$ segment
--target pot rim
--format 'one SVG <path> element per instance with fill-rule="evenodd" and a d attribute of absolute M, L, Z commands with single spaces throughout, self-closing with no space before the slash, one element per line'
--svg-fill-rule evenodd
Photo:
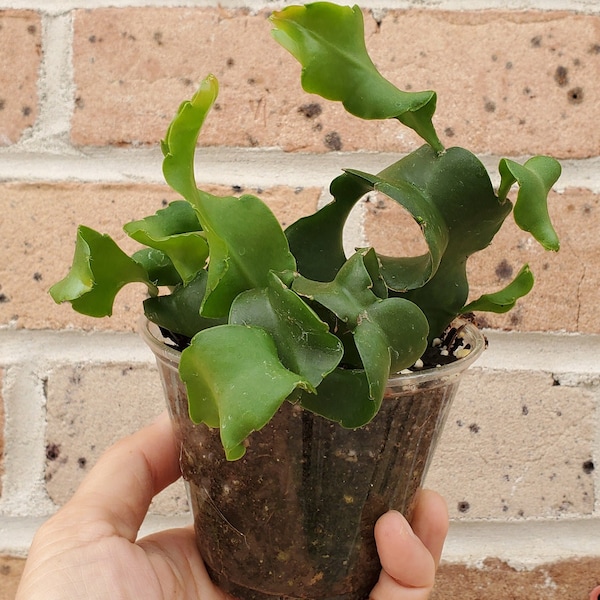
<path fill-rule="evenodd" d="M 478 327 L 471 322 L 464 319 L 458 318 L 453 322 L 461 328 L 467 343 L 471 345 L 471 351 L 468 355 L 448 364 L 407 373 L 391 373 L 388 379 L 388 386 L 417 387 L 437 379 L 447 380 L 459 375 L 472 365 L 481 355 L 486 346 L 486 341 L 485 337 Z M 139 330 L 142 338 L 158 359 L 167 363 L 177 370 L 181 355 L 180 351 L 166 343 L 157 325 L 142 316 L 139 322 Z"/>

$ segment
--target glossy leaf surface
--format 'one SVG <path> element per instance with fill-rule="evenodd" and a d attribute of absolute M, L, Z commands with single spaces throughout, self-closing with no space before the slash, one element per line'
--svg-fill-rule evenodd
<path fill-rule="evenodd" d="M 190 338 L 203 329 L 226 323 L 226 319 L 212 319 L 204 317 L 200 314 L 199 308 L 206 292 L 207 275 L 206 271 L 200 271 L 193 280 L 186 285 L 178 285 L 171 293 L 148 298 L 144 302 L 144 313 L 149 320 L 173 332 Z"/>
<path fill-rule="evenodd" d="M 420 308 L 408 300 L 397 298 L 382 299 L 373 294 L 371 277 L 364 263 L 364 252 L 354 254 L 340 270 L 333 282 L 315 282 L 299 276 L 294 282 L 292 287 L 297 293 L 321 304 L 332 312 L 342 321 L 348 325 L 354 336 L 354 341 L 364 367 L 369 391 L 369 398 L 377 404 L 381 402 L 387 378 L 390 372 L 411 366 L 423 353 L 427 343 L 428 323 Z"/>
<path fill-rule="evenodd" d="M 266 331 L 260 328 L 240 325 L 221 325 L 198 333 L 193 339 L 191 344 L 182 354 L 180 364 L 180 375 L 188 390 L 190 415 L 195 423 L 205 422 L 209 427 L 219 427 L 222 441 L 228 460 L 236 460 L 245 454 L 244 441 L 252 432 L 261 428 L 267 423 L 285 400 L 297 388 L 310 389 L 310 385 L 304 378 L 286 369 L 279 361 L 274 341 Z"/>
<path fill-rule="evenodd" d="M 329 100 L 341 101 L 348 112 L 363 119 L 386 119 L 395 118 L 414 130 L 439 152 L 443 149 L 431 121 L 436 105 L 436 94 L 430 91 L 412 93 L 399 90 L 379 73 L 368 54 L 364 39 L 364 25 L 362 13 L 357 6 L 352 8 L 324 2 L 316 2 L 301 6 L 290 6 L 273 13 L 270 19 L 274 26 L 272 36 L 302 64 L 302 86 L 306 92 L 318 94 Z"/>
<path fill-rule="evenodd" d="M 525 265 L 511 282 L 503 289 L 493 293 L 484 294 L 477 299 L 466 305 L 461 311 L 463 313 L 478 311 L 484 311 L 498 313 L 505 313 L 512 309 L 515 305 L 518 299 L 528 294 L 531 290 L 534 284 L 534 277 L 530 270 L 528 265 Z"/>
<path fill-rule="evenodd" d="M 518 182 L 519 190 L 514 210 L 514 219 L 518 226 L 525 231 L 530 232 L 541 245 L 547 250 L 557 251 L 560 245 L 558 237 L 553 227 L 548 213 L 547 198 L 549 192 L 558 179 L 561 173 L 561 166 L 555 159 L 544 156 L 534 156 L 522 165 L 511 160 L 502 159 L 499 166 L 501 181 L 499 192 L 501 198 L 505 197 L 513 183 Z"/>
<path fill-rule="evenodd" d="M 142 219 L 125 224 L 124 229 L 129 236 L 146 246 L 160 250 L 168 256 L 182 279 L 186 283 L 192 280 L 196 275 L 198 271 L 204 268 L 209 253 L 208 244 L 202 232 L 196 213 L 190 204 L 185 201 L 176 201 L 169 204 L 167 208 L 159 210 L 156 214 Z"/>
<path fill-rule="evenodd" d="M 175 268 L 172 262 L 166 254 L 159 250 L 147 247 L 137 251 L 130 257 L 141 266 L 148 274 L 148 278 L 157 286 L 176 286 L 182 282 L 181 277 Z"/>
<path fill-rule="evenodd" d="M 115 297 L 122 287 L 129 283 L 138 282 L 145 283 L 151 294 L 156 294 L 157 290 L 143 267 L 123 252 L 112 239 L 111 237 L 84 226 L 79 226 L 75 252 L 72 266 L 66 277 L 52 286 L 50 292 L 54 300 L 59 303 L 69 301 L 75 310 L 83 314 L 95 317 L 111 316 Z"/>
<path fill-rule="evenodd" d="M 274 340 L 279 357 L 286 368 L 300 375 L 315 388 L 320 384 L 324 377 L 337 366 L 343 355 L 343 347 L 341 341 L 329 331 L 328 327 L 298 295 L 286 287 L 277 276 L 271 274 L 268 287 L 261 289 L 250 290 L 239 295 L 232 305 L 229 320 L 233 324 L 258 326 L 267 331 Z"/>

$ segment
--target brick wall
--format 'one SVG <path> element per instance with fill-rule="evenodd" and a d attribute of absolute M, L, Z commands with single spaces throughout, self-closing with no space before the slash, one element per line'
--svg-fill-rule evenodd
<path fill-rule="evenodd" d="M 163 399 L 152 359 L 135 332 L 143 288 L 122 292 L 111 319 L 96 321 L 79 316 L 67 306 L 54 306 L 46 290 L 69 266 L 76 227 L 80 222 L 113 235 L 126 248 L 133 248 L 120 229 L 122 222 L 153 212 L 173 196 L 162 182 L 158 142 L 179 103 L 209 71 L 219 78 L 222 93 L 202 136 L 198 181 L 216 192 L 258 189 L 283 223 L 313 210 L 342 166 L 374 170 L 420 142 L 394 125 L 348 121 L 338 108 L 301 92 L 295 61 L 271 41 L 265 5 L 208 2 L 15 0 L 0 3 L 0 476 L 0 599 L 11 598 L 32 534 L 43 518 L 64 502 L 104 448 L 162 410 Z M 600 9 L 594 0 L 441 0 L 437 2 L 372 0 L 365 4 L 367 43 L 380 70 L 403 88 L 438 90 L 437 128 L 446 145 L 457 144 L 482 154 L 485 165 L 495 172 L 499 157 L 546 153 L 561 159 L 565 173 L 550 196 L 550 209 L 563 244 L 557 256 L 537 251 L 526 234 L 509 228 L 472 265 L 474 295 L 498 287 L 527 260 L 539 279 L 535 291 L 508 316 L 488 318 L 490 348 L 464 380 L 427 482 L 447 497 L 453 521 L 435 598 L 583 598 L 600 580 L 600 469 L 595 469 L 600 448 L 600 319 L 596 309 L 600 275 Z M 402 224 L 402 215 L 383 202 L 364 204 L 353 219 L 348 241 L 390 248 L 389 234 Z M 187 519 L 183 488 L 178 484 L 157 499 L 146 528 L 166 526 Z"/>

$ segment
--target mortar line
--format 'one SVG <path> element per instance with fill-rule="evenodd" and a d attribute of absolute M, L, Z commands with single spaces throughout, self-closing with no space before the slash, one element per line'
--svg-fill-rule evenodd
<path fill-rule="evenodd" d="M 262 187 L 273 185 L 300 186 L 328 186 L 331 180 L 342 172 L 342 168 L 357 168 L 374 173 L 402 157 L 403 153 L 377 152 L 288 153 L 276 148 L 199 147 L 196 158 L 196 176 L 198 183 L 218 183 Z M 32 140 L 31 144 L 19 144 L 6 148 L 0 148 L 0 182 L 47 182 L 118 183 L 125 182 L 164 183 L 161 167 L 162 157 L 158 146 L 139 148 L 106 148 L 88 147 L 74 148 L 65 143 L 53 148 L 41 149 L 38 141 Z M 560 192 L 570 188 L 582 188 L 600 194 L 600 157 L 562 160 L 563 173 L 554 189 Z M 499 156 L 481 155 L 480 159 L 490 174 L 492 180 L 497 186 Z M 516 161 L 523 162 L 526 157 L 513 157 Z"/>
<path fill-rule="evenodd" d="M 513 10 L 565 11 L 589 14 L 600 14 L 600 9 L 595 0 L 397 0 L 393 4 L 380 0 L 363 0 L 360 5 L 367 9 L 408 9 L 412 8 L 430 10 L 470 11 L 479 10 Z M 216 3 L 211 0 L 91 0 L 83 6 L 81 0 L 6 0 L 0 3 L 0 9 L 36 10 L 48 14 L 59 14 L 76 8 L 102 8 L 107 7 L 122 8 L 131 7 L 138 8 L 151 7 L 166 8 L 189 7 L 215 7 Z M 252 10 L 277 9 L 288 4 L 297 4 L 299 0 L 278 0 L 274 2 L 267 0 L 248 1 L 240 0 L 221 0 L 218 5 L 224 8 L 251 8 Z M 338 0 L 339 3 L 347 3 L 342 0 Z"/>
<path fill-rule="evenodd" d="M 25 131 L 17 146 L 28 152 L 48 154 L 72 155 L 75 151 L 70 145 L 71 118 L 74 108 L 74 77 L 72 60 L 73 44 L 73 25 L 71 12 L 54 16 L 42 15 L 42 57 L 38 77 L 38 116 L 33 126 Z"/>
<path fill-rule="evenodd" d="M 19 516 L 40 516 L 52 512 L 55 508 L 46 491 L 44 478 L 45 466 L 45 430 L 46 424 L 44 382 L 44 375 L 31 369 L 29 364 L 9 366 L 5 371 L 3 394 L 5 413 L 5 429 L 11 433 L 4 438 L 4 472 L 2 480 L 2 496 L 0 500 L 0 515 Z"/>

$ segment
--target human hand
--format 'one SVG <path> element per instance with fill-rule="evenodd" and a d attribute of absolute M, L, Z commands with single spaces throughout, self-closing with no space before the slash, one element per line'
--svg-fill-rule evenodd
<path fill-rule="evenodd" d="M 410 525 L 402 515 L 395 511 L 389 511 L 378 520 L 375 527 L 375 536 L 382 569 L 380 577 L 370 596 L 370 600 L 427 600 L 434 586 L 435 576 L 448 528 L 448 513 L 445 501 L 439 494 L 430 490 L 421 490 L 417 498 L 412 520 Z"/>
<path fill-rule="evenodd" d="M 72 499 L 41 527 L 34 538 L 15 600 L 91 600 L 95 599 L 194 600 L 226 600 L 230 597 L 214 585 L 208 575 L 196 546 L 192 527 L 173 529 L 153 534 L 136 541 L 138 531 L 153 497 L 180 476 L 178 461 L 179 454 L 169 419 L 165 413 L 151 425 L 117 443 L 106 452 L 84 480 Z M 403 517 L 393 512 L 383 516 L 377 524 L 375 534 L 384 570 L 371 596 L 372 600 L 424 600 L 431 589 L 447 523 L 443 500 L 431 491 L 420 495 L 413 521 L 414 535 Z"/>
<path fill-rule="evenodd" d="M 213 585 L 205 569 L 196 546 L 192 527 L 162 531 L 136 541 L 137 534 L 152 499 L 156 494 L 179 478 L 179 453 L 168 416 L 166 412 L 151 425 L 117 443 L 104 453 L 70 500 L 40 528 L 34 538 L 15 600 L 115 600 L 119 599 L 168 600 L 184 599 L 225 600 L 228 596 Z"/>

